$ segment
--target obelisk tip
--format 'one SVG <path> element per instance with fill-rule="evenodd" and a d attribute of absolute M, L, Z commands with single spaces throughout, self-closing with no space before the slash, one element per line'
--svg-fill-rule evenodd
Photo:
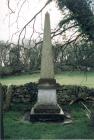
<path fill-rule="evenodd" d="M 45 15 L 49 15 L 49 14 L 48 10 Z"/>

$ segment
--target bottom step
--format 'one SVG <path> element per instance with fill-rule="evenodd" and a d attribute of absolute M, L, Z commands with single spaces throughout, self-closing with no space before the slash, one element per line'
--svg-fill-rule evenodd
<path fill-rule="evenodd" d="M 30 114 L 30 121 L 33 122 L 39 122 L 37 121 L 42 122 L 63 122 L 65 120 L 66 116 L 63 114 Z"/>

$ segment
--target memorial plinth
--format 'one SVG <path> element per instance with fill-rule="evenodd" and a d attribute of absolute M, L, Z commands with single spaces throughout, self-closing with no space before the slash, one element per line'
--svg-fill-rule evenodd
<path fill-rule="evenodd" d="M 48 11 L 45 15 L 44 33 L 43 42 L 42 50 L 41 63 L 41 67 L 40 78 L 38 84 L 38 97 L 37 102 L 34 106 L 31 111 L 30 120 L 33 121 L 47 121 L 51 120 L 53 121 L 61 119 L 63 120 L 64 118 L 64 114 L 62 110 L 58 104 L 57 102 L 56 89 L 56 81 L 54 77 L 54 65 L 53 50 L 51 42 L 51 38 L 50 23 L 50 17 Z"/>

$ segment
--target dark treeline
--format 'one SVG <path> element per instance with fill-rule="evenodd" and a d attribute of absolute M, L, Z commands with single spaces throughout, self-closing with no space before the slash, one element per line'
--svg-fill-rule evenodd
<path fill-rule="evenodd" d="M 38 71 L 39 73 L 41 62 L 41 47 L 42 45 L 40 44 L 36 46 L 32 43 L 31 45 L 20 46 L 20 50 L 19 47 L 17 45 L 9 44 L 3 43 L 5 42 L 0 42 L 0 75 L 1 77 L 11 75 L 22 73 L 30 72 L 31 73 L 36 72 Z M 89 70 L 94 70 L 94 44 L 91 42 L 86 43 L 88 42 L 81 41 L 83 42 L 72 43 L 68 45 L 64 46 L 61 44 L 54 44 L 53 46 L 54 58 L 55 66 L 55 70 L 56 72 L 76 70 L 82 70 L 87 71 L 85 70 L 91 71 Z"/>

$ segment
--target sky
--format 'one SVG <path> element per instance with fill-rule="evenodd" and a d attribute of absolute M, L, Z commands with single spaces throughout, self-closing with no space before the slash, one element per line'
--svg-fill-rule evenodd
<path fill-rule="evenodd" d="M 17 41 L 19 32 L 22 28 L 37 12 L 43 7 L 47 0 L 14 0 L 10 0 L 10 8 L 12 9 L 13 13 L 11 14 L 10 15 L 11 11 L 8 7 L 7 0 L 0 0 L 0 40 L 2 40 L 7 41 L 7 40 L 11 41 L 11 40 L 15 42 L 16 41 Z M 55 3 L 56 2 L 51 2 L 51 4 L 50 4 L 43 10 L 42 14 L 41 14 L 36 18 L 35 25 L 35 31 L 38 32 L 43 32 L 44 22 L 44 16 L 47 11 L 50 13 L 51 29 L 55 29 L 58 24 L 58 23 L 62 17 L 62 15 L 60 11 L 58 9 Z M 27 28 L 26 38 L 29 39 L 33 31 L 33 22 Z M 33 37 L 33 38 L 37 36 L 38 34 L 36 33 Z M 20 13 L 19 10 L 19 9 L 21 9 Z M 21 5 L 23 4 L 23 6 Z M 17 31 L 18 33 L 16 33 Z M 12 36 L 13 34 L 13 38 Z M 22 6 L 22 9 L 21 7 Z"/>
<path fill-rule="evenodd" d="M 7 1 L 9 0 L 0 0 L 0 41 L 2 40 L 6 41 L 8 40 L 13 42 L 17 42 L 18 38 L 18 36 L 21 30 L 26 23 L 42 8 L 47 1 L 48 0 L 10 0 L 10 5 L 11 11 L 8 7 L 8 5 Z M 58 24 L 61 18 L 62 20 L 63 16 L 60 11 L 59 11 L 57 6 L 55 2 L 53 1 L 44 9 L 42 13 L 38 15 L 35 21 L 34 28 L 36 33 L 34 33 L 33 37 L 32 35 L 32 39 L 39 37 L 39 34 L 36 32 L 43 32 L 44 22 L 44 17 L 46 12 L 48 11 L 50 13 L 51 29 L 55 29 Z M 27 27 L 26 38 L 26 39 L 30 39 L 30 37 L 33 31 L 33 22 Z M 72 35 L 72 32 L 68 32 L 68 37 L 71 33 Z M 24 36 L 24 32 L 23 31 L 22 37 Z M 92 8 L 94 11 L 94 4 Z M 13 13 L 11 14 L 10 15 L 12 9 Z M 94 2 L 94 0 L 91 1 Z M 19 11 L 20 9 L 20 13 Z"/>

